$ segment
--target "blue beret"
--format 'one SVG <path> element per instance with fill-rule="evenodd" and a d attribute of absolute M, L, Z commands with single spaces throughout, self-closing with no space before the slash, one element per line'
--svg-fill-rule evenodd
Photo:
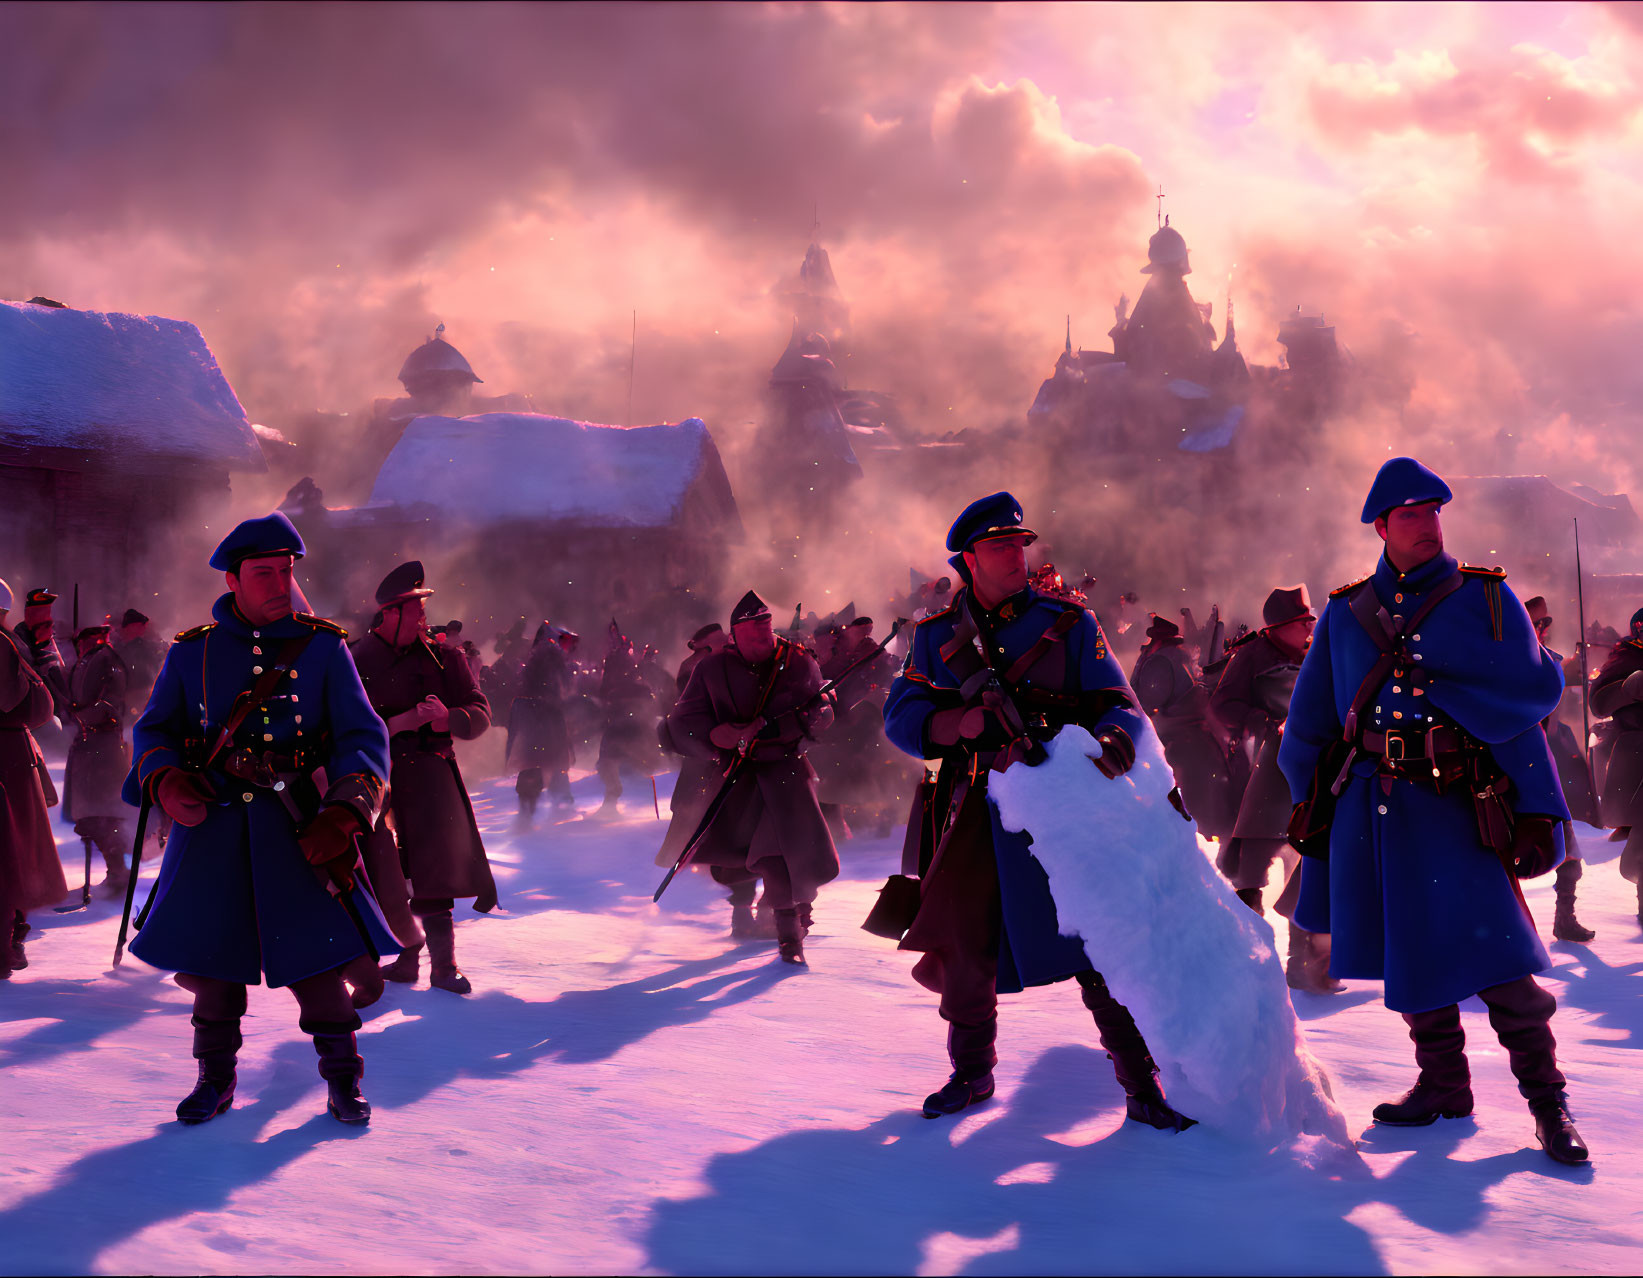
<path fill-rule="evenodd" d="M 1451 489 L 1439 476 L 1416 459 L 1409 457 L 1395 457 L 1383 464 L 1377 473 L 1365 502 L 1361 517 L 1362 523 L 1371 524 L 1395 507 L 1433 502 L 1448 503 L 1454 497 Z"/>
<path fill-rule="evenodd" d="M 957 553 L 968 550 L 978 541 L 1009 535 L 1025 535 L 1029 541 L 1036 540 L 1038 534 L 1022 526 L 1023 514 L 1021 505 L 1010 493 L 1002 491 L 974 501 L 960 514 L 948 533 L 946 544 L 947 551 Z"/>
<path fill-rule="evenodd" d="M 241 562 L 247 558 L 287 554 L 299 559 L 305 554 L 305 546 L 295 527 L 283 513 L 277 511 L 265 516 L 243 521 L 226 536 L 209 559 L 210 568 L 236 573 Z"/>

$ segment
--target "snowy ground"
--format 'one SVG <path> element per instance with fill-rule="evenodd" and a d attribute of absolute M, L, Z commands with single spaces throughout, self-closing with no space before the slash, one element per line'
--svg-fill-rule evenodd
<path fill-rule="evenodd" d="M 86 914 L 36 914 L 30 965 L 0 990 L 0 1272 L 923 1272 L 1637 1272 L 1642 1265 L 1643 1112 L 1641 936 L 1609 845 L 1589 831 L 1581 916 L 1601 934 L 1592 947 L 1553 945 L 1559 1033 L 1576 1112 L 1596 1164 L 1571 1171 L 1545 1159 L 1479 1006 L 1466 1008 L 1479 1114 L 1412 1131 L 1372 1127 L 1368 1110 L 1412 1081 L 1405 1027 L 1364 983 L 1332 998 L 1296 996 L 1299 1012 L 1360 1142 L 1362 1164 L 1330 1179 L 1196 1131 L 1172 1136 L 1121 1122 L 1121 1095 L 1070 984 L 1005 1000 L 998 1099 L 957 1121 L 926 1122 L 916 1106 L 946 1076 L 942 1029 L 930 997 L 908 979 L 909 957 L 858 929 L 900 846 L 896 839 L 845 844 L 843 879 L 823 891 L 805 972 L 783 967 L 765 945 L 731 945 L 718 892 L 699 875 L 680 876 L 660 909 L 650 903 L 661 824 L 636 788 L 619 823 L 564 822 L 513 835 L 511 790 L 495 782 L 475 789 L 507 913 L 460 913 L 459 955 L 477 990 L 471 997 L 391 986 L 360 1035 L 375 1118 L 367 1130 L 346 1129 L 326 1115 L 313 1052 L 286 992 L 253 989 L 236 1108 L 203 1128 L 181 1128 L 171 1110 L 192 1083 L 186 995 L 139 962 L 109 974 L 118 907 L 100 900 Z M 1551 920 L 1550 876 L 1528 892 L 1543 927 Z M 81 879 L 79 841 L 59 830 L 70 882 Z M 582 810 L 597 805 L 596 782 L 576 784 Z"/>

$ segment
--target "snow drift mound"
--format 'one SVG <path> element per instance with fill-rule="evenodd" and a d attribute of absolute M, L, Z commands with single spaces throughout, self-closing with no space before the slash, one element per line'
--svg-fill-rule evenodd
<path fill-rule="evenodd" d="M 1292 1143 L 1308 1154 L 1322 1146 L 1354 1147 L 1323 1068 L 1308 1050 L 1293 1010 L 1270 926 L 1241 903 L 1201 852 L 1192 829 L 1167 801 L 1174 782 L 1155 733 L 1144 730 L 1132 772 L 1115 782 L 1103 777 L 1090 758 L 1101 750 L 1087 731 L 1070 725 L 1048 746 L 1049 760 L 1035 768 L 1018 765 L 991 779 L 990 792 L 1006 830 L 1031 832 L 1034 853 L 1048 872 L 1063 932 L 1083 939 L 1090 960 L 1132 1014 L 1150 1046 L 1170 1101 L 1178 1110 L 1229 1136 L 1273 1148 Z"/>

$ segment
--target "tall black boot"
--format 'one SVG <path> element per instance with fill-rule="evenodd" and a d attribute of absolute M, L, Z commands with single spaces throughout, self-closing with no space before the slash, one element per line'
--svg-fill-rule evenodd
<path fill-rule="evenodd" d="M 0 968 L 19 970 L 26 968 L 29 964 L 24 948 L 24 941 L 27 935 L 32 929 L 23 912 L 17 910 L 9 935 L 0 935 L 0 941 L 6 942 L 6 955 L 0 957 Z"/>
<path fill-rule="evenodd" d="M 947 1084 L 926 1098 L 921 1111 L 926 1118 L 935 1118 L 956 1113 L 992 1097 L 995 1090 L 993 1072 L 997 1059 L 996 1050 L 997 1018 L 996 1013 L 983 1022 L 973 1025 L 948 1022 L 948 1050 L 952 1071 Z"/>
<path fill-rule="evenodd" d="M 177 1106 L 176 1113 L 180 1122 L 191 1126 L 205 1122 L 230 1109 L 237 1085 L 237 1053 L 243 1043 L 239 1018 L 217 1021 L 206 1020 L 196 1015 L 191 1018 L 194 1030 L 192 1055 L 199 1061 L 197 1082 L 190 1094 Z"/>
<path fill-rule="evenodd" d="M 319 1059 L 318 1071 L 328 1084 L 327 1108 L 339 1121 L 350 1124 L 365 1124 L 371 1119 L 371 1107 L 361 1094 L 358 1085 L 363 1073 L 363 1060 L 357 1052 L 356 1032 L 361 1022 L 357 1016 L 350 1022 L 301 1021 L 301 1029 L 312 1036 Z"/>
<path fill-rule="evenodd" d="M 130 846 L 131 841 L 121 822 L 110 820 L 92 836 L 105 865 L 105 878 L 100 887 L 100 891 L 105 897 L 114 898 L 123 897 L 129 878 L 125 852 Z"/>
<path fill-rule="evenodd" d="M 1404 1013 L 1419 1070 L 1416 1084 L 1397 1100 L 1377 1105 L 1371 1113 L 1375 1121 L 1390 1126 L 1427 1126 L 1440 1118 L 1468 1117 L 1473 1111 L 1469 1066 L 1464 1050 L 1465 1038 L 1457 1004 L 1420 1013 Z"/>
<path fill-rule="evenodd" d="M 1184 1131 L 1198 1121 L 1181 1114 L 1169 1106 L 1157 1078 L 1158 1070 L 1143 1037 L 1127 1009 L 1113 997 L 1100 972 L 1089 971 L 1077 974 L 1082 1000 L 1096 1023 L 1099 1040 L 1113 1062 L 1116 1078 L 1126 1093 L 1126 1117 L 1164 1130 Z"/>
<path fill-rule="evenodd" d="M 1555 939 L 1578 943 L 1588 943 L 1596 937 L 1595 931 L 1582 925 L 1575 915 L 1576 885 L 1583 876 L 1583 861 L 1577 858 L 1568 858 L 1558 866 L 1555 876 L 1555 911 L 1553 933 Z"/>
<path fill-rule="evenodd" d="M 454 924 L 450 910 L 422 916 L 422 924 L 426 934 L 431 967 L 430 985 L 458 994 L 471 993 L 471 983 L 457 966 L 454 953 Z"/>

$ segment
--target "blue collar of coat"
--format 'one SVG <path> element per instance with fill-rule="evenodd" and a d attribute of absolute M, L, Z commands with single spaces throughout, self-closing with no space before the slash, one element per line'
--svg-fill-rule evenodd
<path fill-rule="evenodd" d="M 253 630 L 262 637 L 273 638 L 293 638 L 306 634 L 306 627 L 291 614 L 265 626 L 255 627 L 245 618 L 235 604 L 233 595 L 230 591 L 219 597 L 212 607 L 213 618 L 226 630 L 249 640 L 253 637 Z"/>
<path fill-rule="evenodd" d="M 1383 602 L 1390 603 L 1397 593 L 1422 594 L 1444 581 L 1458 569 L 1458 561 L 1446 552 L 1442 552 L 1407 573 L 1401 573 L 1392 566 L 1383 551 L 1373 578 L 1375 589 Z"/>

